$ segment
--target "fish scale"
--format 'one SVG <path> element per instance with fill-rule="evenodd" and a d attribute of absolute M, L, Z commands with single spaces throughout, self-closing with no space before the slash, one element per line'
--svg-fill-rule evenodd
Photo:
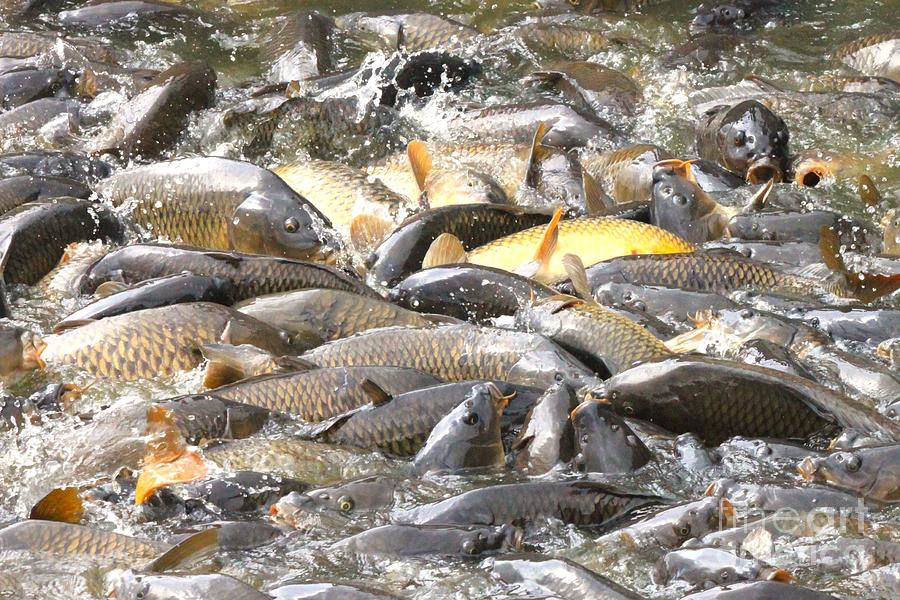
<path fill-rule="evenodd" d="M 143 540 L 95 528 L 65 523 L 45 521 L 25 521 L 10 526 L 0 531 L 0 549 L 42 552 L 64 556 L 75 555 L 93 557 L 105 557 L 130 560 L 139 559 L 150 559 L 166 551 L 170 546 L 150 540 Z"/>

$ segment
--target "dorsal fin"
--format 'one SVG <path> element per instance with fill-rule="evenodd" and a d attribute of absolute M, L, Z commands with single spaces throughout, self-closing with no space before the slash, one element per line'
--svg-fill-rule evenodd
<path fill-rule="evenodd" d="M 192 535 L 177 544 L 146 566 L 144 570 L 151 572 L 164 572 L 183 567 L 203 556 L 219 548 L 219 530 L 216 526 Z"/>
<path fill-rule="evenodd" d="M 574 290 L 578 297 L 588 301 L 593 301 L 592 291 L 590 286 L 584 265 L 579 256 L 569 253 L 562 257 L 562 263 L 567 275 L 570 279 Z"/>
<path fill-rule="evenodd" d="M 407 154 L 411 169 L 415 178 L 420 192 L 426 191 L 426 180 L 433 167 L 431 156 L 425 143 L 420 140 L 411 140 L 407 146 Z"/>
<path fill-rule="evenodd" d="M 543 237 L 534 255 L 534 260 L 544 265 L 548 264 L 558 244 L 559 228 L 559 224 L 563 214 L 563 208 L 557 208 L 547 226 Z"/>
<path fill-rule="evenodd" d="M 768 203 L 768 199 L 774 187 L 775 180 L 773 179 L 768 180 L 762 188 L 752 197 L 743 210 L 744 213 L 757 212 L 761 211 Z"/>
<path fill-rule="evenodd" d="M 288 99 L 297 97 L 301 95 L 301 89 L 299 81 L 293 80 L 288 82 L 285 88 L 284 95 Z"/>
<path fill-rule="evenodd" d="M 368 397 L 370 398 L 373 406 L 381 406 L 391 401 L 392 396 L 388 393 L 380 386 L 372 380 L 367 378 L 361 382 L 360 386 Z"/>
<path fill-rule="evenodd" d="M 586 214 L 589 215 L 599 215 L 606 214 L 607 210 L 612 207 L 615 203 L 604 191 L 597 180 L 589 173 L 585 170 L 582 170 L 582 180 Z"/>
<path fill-rule="evenodd" d="M 44 520 L 75 524 L 80 524 L 84 511 L 83 504 L 77 489 L 72 487 L 54 489 L 35 504 L 30 513 L 29 518 L 37 520 Z"/>
<path fill-rule="evenodd" d="M 350 238 L 353 245 L 358 251 L 365 254 L 377 247 L 392 231 L 392 223 L 386 219 L 370 214 L 361 214 L 355 216 L 350 223 Z"/>
<path fill-rule="evenodd" d="M 541 162 L 546 155 L 547 151 L 545 147 L 540 143 L 546 133 L 546 123 L 540 122 L 537 127 L 533 138 L 526 169 L 525 184 L 529 187 L 536 188 L 539 182 L 541 167 Z"/>
<path fill-rule="evenodd" d="M 465 263 L 467 260 L 465 249 L 461 241 L 454 235 L 447 233 L 442 233 L 431 244 L 423 260 L 422 268 L 427 268 L 449 264 Z"/>

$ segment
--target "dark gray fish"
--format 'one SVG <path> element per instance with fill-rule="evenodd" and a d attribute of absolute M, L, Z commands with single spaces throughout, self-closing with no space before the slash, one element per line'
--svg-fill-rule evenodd
<path fill-rule="evenodd" d="M 220 574 L 190 575 L 165 575 L 137 573 L 128 569 L 116 579 L 113 585 L 113 592 L 118 600 L 161 600 L 177 598 L 182 599 L 208 597 L 214 597 L 220 600 L 271 600 L 272 596 L 261 592 L 235 578 Z"/>
<path fill-rule="evenodd" d="M 26 203 L 46 201 L 55 198 L 66 197 L 86 199 L 93 193 L 87 185 L 71 179 L 60 177 L 49 177 L 26 175 L 19 175 L 0 179 L 0 216 Z"/>
<path fill-rule="evenodd" d="M 685 596 L 683 600 L 782 600 L 787 597 L 793 600 L 838 600 L 835 596 L 815 591 L 795 585 L 773 581 L 762 581 L 764 582 L 742 583 L 712 589 Z"/>
<path fill-rule="evenodd" d="M 60 95 L 67 95 L 76 91 L 78 76 L 75 72 L 62 69 L 43 69 L 26 67 L 0 74 L 0 108 L 6 110 L 24 105 L 30 102 L 43 98 Z"/>
<path fill-rule="evenodd" d="M 635 548 L 675 549 L 691 538 L 703 536 L 710 532 L 720 530 L 725 527 L 730 527 L 734 516 L 734 509 L 730 502 L 716 498 L 708 497 L 696 501 L 667 508 L 641 521 L 605 535 L 601 540 L 619 544 L 624 543 Z"/>
<path fill-rule="evenodd" d="M 44 129 L 48 126 L 57 127 L 47 136 L 56 139 L 64 139 L 70 137 L 79 127 L 83 105 L 79 100 L 68 98 L 42 98 L 18 107 L 0 114 L 0 131 L 10 140 L 14 136 L 33 136 L 35 132 L 39 132 L 43 135 L 47 133 Z M 20 150 L 32 150 L 28 147 L 19 147 Z"/>
<path fill-rule="evenodd" d="M 767 580 L 788 583 L 793 578 L 785 569 L 776 569 L 754 559 L 740 558 L 729 552 L 713 548 L 700 548 L 698 549 L 682 549 L 669 552 L 658 561 L 652 573 L 652 580 L 659 585 L 665 586 L 676 580 L 684 581 L 696 587 L 706 587 L 710 585 L 728 585 L 743 581 Z"/>
<path fill-rule="evenodd" d="M 328 582 L 326 583 L 303 583 L 283 585 L 269 591 L 275 600 L 396 600 L 400 597 L 367 587 L 340 583 Z"/>
<path fill-rule="evenodd" d="M 60 12 L 58 16 L 60 23 L 66 26 L 97 27 L 102 27 L 120 23 L 124 21 L 131 22 L 141 20 L 179 17 L 183 19 L 194 18 L 201 16 L 199 12 L 174 3 L 157 0 L 91 0 L 84 7 Z"/>
<path fill-rule="evenodd" d="M 575 434 L 575 456 L 572 463 L 580 471 L 591 473 L 616 473 L 631 472 L 640 468 L 651 460 L 652 456 L 650 451 L 622 418 L 596 402 L 586 401 L 573 410 L 571 417 Z"/>
<path fill-rule="evenodd" d="M 87 155 L 74 152 L 34 151 L 11 154 L 0 155 L 0 173 L 5 177 L 24 175 L 47 178 L 62 178 L 76 181 L 85 185 L 90 185 L 107 176 L 111 173 L 110 167 L 107 163 Z M 61 195 L 78 196 L 74 193 L 67 193 Z"/>
<path fill-rule="evenodd" d="M 587 598 L 599 600 L 640 600 L 643 596 L 627 589 L 602 575 L 565 558 L 558 558 L 535 554 L 511 554 L 495 558 L 492 564 L 492 572 L 504 583 L 526 588 L 535 586 L 561 600 L 581 600 Z"/>
<path fill-rule="evenodd" d="M 838 452 L 822 457 L 807 457 L 800 463 L 798 470 L 805 480 L 828 484 L 842 490 L 850 491 L 870 500 L 886 503 L 900 503 L 900 446 L 896 445 L 862 448 L 846 452 Z"/>
<path fill-rule="evenodd" d="M 522 532 L 517 528 L 507 525 L 496 527 L 472 527 L 441 525 L 385 525 L 361 533 L 337 543 L 333 547 L 361 554 L 396 556 L 415 556 L 432 555 L 470 557 L 475 557 L 513 550 L 518 548 L 521 542 Z"/>
<path fill-rule="evenodd" d="M 397 521 L 424 524 L 463 524 L 494 525 L 507 524 L 522 525 L 549 518 L 580 526 L 607 526 L 638 509 L 658 504 L 663 501 L 658 497 L 644 494 L 625 492 L 603 484 L 585 481 L 573 482 L 537 482 L 516 484 L 496 485 L 473 490 L 444 500 L 414 508 L 396 515 Z"/>
<path fill-rule="evenodd" d="M 54 332 L 58 333 L 62 330 L 83 325 L 87 322 L 140 310 L 191 302 L 212 302 L 228 306 L 233 304 L 233 286 L 229 280 L 183 273 L 157 279 L 147 280 L 134 286 L 99 299 L 67 316 L 54 326 Z"/>
<path fill-rule="evenodd" d="M 512 396 L 505 396 L 498 387 L 489 383 L 476 386 L 464 400 L 435 425 L 424 446 L 417 454 L 413 462 L 413 471 L 419 475 L 435 472 L 451 472 L 496 467 L 504 464 L 505 455 L 501 439 L 501 417 Z"/>

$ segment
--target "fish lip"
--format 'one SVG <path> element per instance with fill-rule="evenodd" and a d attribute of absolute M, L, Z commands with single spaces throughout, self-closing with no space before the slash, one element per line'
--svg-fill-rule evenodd
<path fill-rule="evenodd" d="M 793 180 L 794 184 L 803 187 L 816 187 L 822 180 L 833 178 L 833 173 L 824 160 L 806 160 L 795 168 Z"/>
<path fill-rule="evenodd" d="M 34 368 L 30 365 L 35 365 L 37 369 L 44 369 L 48 366 L 46 362 L 41 356 L 46 349 L 47 345 L 40 336 L 30 333 L 23 335 L 22 342 L 22 366 L 27 369 Z"/>
<path fill-rule="evenodd" d="M 798 472 L 803 479 L 811 482 L 815 480 L 815 475 L 819 466 L 817 461 L 812 457 L 805 457 L 800 463 L 797 468 Z"/>
<path fill-rule="evenodd" d="M 773 179 L 777 182 L 781 182 L 784 178 L 784 174 L 782 169 L 776 161 L 770 158 L 766 157 L 754 161 L 748 166 L 747 171 L 746 180 L 752 184 L 761 184 Z"/>

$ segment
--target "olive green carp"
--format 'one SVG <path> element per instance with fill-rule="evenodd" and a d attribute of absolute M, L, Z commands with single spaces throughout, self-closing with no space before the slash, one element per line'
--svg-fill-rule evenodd
<path fill-rule="evenodd" d="M 337 366 L 294 373 L 264 376 L 217 388 L 210 393 L 222 398 L 267 409 L 297 415 L 307 422 L 319 422 L 348 412 L 370 403 L 382 401 L 384 394 L 398 394 L 440 383 L 435 377 L 411 368 L 367 366 Z"/>
<path fill-rule="evenodd" d="M 526 329 L 545 336 L 578 358 L 597 372 L 614 375 L 627 369 L 637 363 L 671 355 L 663 342 L 655 337 L 639 324 L 596 303 L 559 295 L 539 300 L 519 311 L 516 318 Z"/>
<path fill-rule="evenodd" d="M 0 549 L 7 551 L 26 551 L 34 553 L 43 553 L 62 558 L 69 557 L 104 558 L 124 562 L 138 560 L 149 560 L 167 551 L 170 545 L 150 540 L 136 538 L 100 529 L 74 524 L 36 520 L 29 520 L 12 525 L 0 530 Z"/>
<path fill-rule="evenodd" d="M 596 380 L 596 376 L 576 359 L 541 336 L 512 331 L 467 325 L 449 325 L 426 329 L 396 327 L 370 331 L 348 338 L 328 343 L 303 355 L 303 358 L 322 367 L 332 367 L 342 365 L 386 365 L 419 369 L 446 381 L 457 381 L 477 379 L 498 379 L 517 384 L 547 387 L 560 378 L 568 379 L 583 385 Z"/>
<path fill-rule="evenodd" d="M 675 433 L 694 432 L 710 444 L 718 444 L 734 436 L 788 438 L 804 440 L 846 429 L 863 432 L 892 441 L 900 440 L 900 425 L 859 403 L 812 381 L 775 370 L 727 361 L 686 357 L 664 359 L 639 365 L 606 381 L 596 395 L 622 416 L 647 420 Z"/>
<path fill-rule="evenodd" d="M 327 341 L 343 338 L 371 329 L 394 326 L 426 327 L 433 324 L 432 320 L 420 314 L 381 300 L 346 291 L 322 289 L 309 289 L 259 297 L 236 306 L 239 311 L 279 329 L 292 333 L 313 331 Z"/>
<path fill-rule="evenodd" d="M 282 332 L 224 306 L 208 303 L 190 303 L 144 310 L 103 319 L 63 333 L 47 340 L 48 346 L 43 357 L 52 365 L 72 364 L 96 376 L 131 380 L 171 375 L 179 371 L 195 369 L 202 361 L 201 345 L 223 341 L 235 344 L 249 343 L 278 354 L 289 354 L 292 347 L 289 338 Z"/>
<path fill-rule="evenodd" d="M 231 250 L 301 259 L 317 255 L 326 243 L 330 222 L 306 199 L 298 195 L 272 172 L 249 163 L 213 157 L 197 157 L 141 166 L 122 171 L 101 183 L 97 190 L 100 195 L 129 214 L 134 222 L 154 236 L 216 250 Z"/>

